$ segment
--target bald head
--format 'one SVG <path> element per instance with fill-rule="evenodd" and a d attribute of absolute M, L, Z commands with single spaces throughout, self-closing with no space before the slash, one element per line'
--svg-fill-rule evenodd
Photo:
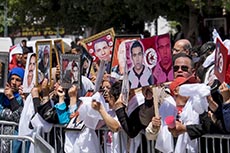
<path fill-rule="evenodd" d="M 189 40 L 185 39 L 181 39 L 177 41 L 176 42 L 174 45 L 173 50 L 172 48 L 173 54 L 174 55 L 180 53 L 186 53 L 188 56 L 190 51 L 192 47 L 192 46 Z"/>

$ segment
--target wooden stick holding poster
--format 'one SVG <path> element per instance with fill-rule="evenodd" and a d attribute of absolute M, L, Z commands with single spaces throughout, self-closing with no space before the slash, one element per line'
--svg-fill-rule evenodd
<path fill-rule="evenodd" d="M 159 103 L 159 98 L 158 87 L 154 86 L 152 89 L 153 95 L 153 99 L 154 109 L 155 117 L 159 117 L 159 109 L 158 106 L 159 108 L 158 101 Z"/>

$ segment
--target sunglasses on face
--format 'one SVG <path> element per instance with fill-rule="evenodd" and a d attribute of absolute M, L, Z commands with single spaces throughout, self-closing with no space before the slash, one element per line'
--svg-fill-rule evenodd
<path fill-rule="evenodd" d="M 180 66 L 175 65 L 173 68 L 174 70 L 174 72 L 176 72 L 180 69 L 185 72 L 188 72 L 189 67 L 184 65 Z"/>

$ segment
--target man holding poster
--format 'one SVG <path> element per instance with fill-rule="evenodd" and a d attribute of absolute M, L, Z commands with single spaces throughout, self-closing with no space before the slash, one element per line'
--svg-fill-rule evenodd
<path fill-rule="evenodd" d="M 128 78 L 130 83 L 130 87 L 131 89 L 135 88 L 139 88 L 139 87 L 151 85 L 153 81 L 152 78 L 152 74 L 149 68 L 143 64 L 144 62 L 144 53 L 142 44 L 138 41 L 134 41 L 132 45 L 130 50 L 132 62 L 133 62 L 133 68 L 129 70 L 128 74 Z"/>

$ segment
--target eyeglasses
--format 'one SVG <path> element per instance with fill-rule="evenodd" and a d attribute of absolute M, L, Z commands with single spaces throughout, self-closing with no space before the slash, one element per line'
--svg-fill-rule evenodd
<path fill-rule="evenodd" d="M 183 71 L 188 72 L 189 67 L 185 65 L 180 66 L 176 65 L 173 67 L 174 71 L 175 72 L 176 72 L 180 69 Z"/>

